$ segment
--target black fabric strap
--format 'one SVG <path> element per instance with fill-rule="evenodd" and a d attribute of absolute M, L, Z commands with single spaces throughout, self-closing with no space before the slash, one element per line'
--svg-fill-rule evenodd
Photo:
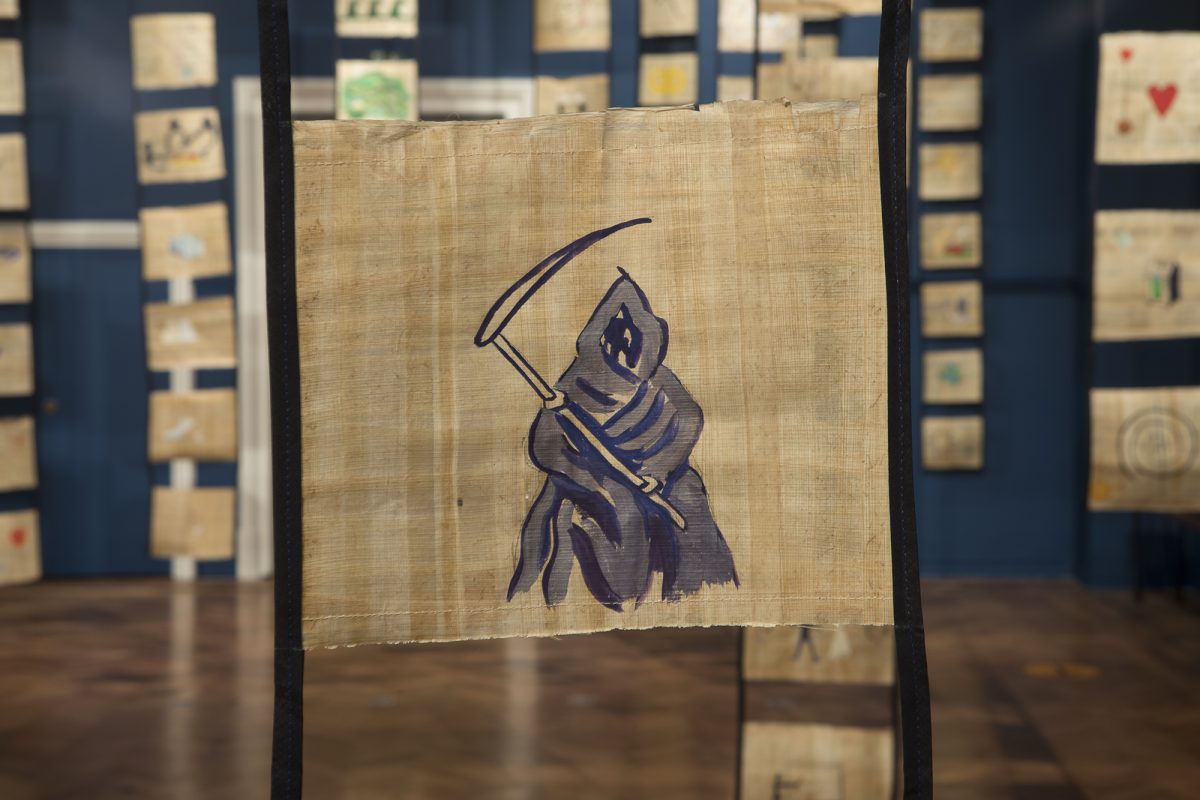
<path fill-rule="evenodd" d="M 909 268 L 907 169 L 907 79 L 910 44 L 911 11 L 908 0 L 883 0 L 880 39 L 878 102 L 880 167 L 889 327 L 889 458 L 894 610 L 899 688 L 905 798 L 932 798 L 932 773 L 930 704 L 921 601 L 913 492 L 910 353 Z"/>
<path fill-rule="evenodd" d="M 294 255 L 294 187 L 291 104 L 291 74 L 287 0 L 258 0 L 265 189 L 266 281 L 272 417 L 275 560 L 275 697 L 271 795 L 274 800 L 299 800 L 302 790 L 303 686 L 304 662 L 301 627 L 301 527 L 300 386 Z"/>

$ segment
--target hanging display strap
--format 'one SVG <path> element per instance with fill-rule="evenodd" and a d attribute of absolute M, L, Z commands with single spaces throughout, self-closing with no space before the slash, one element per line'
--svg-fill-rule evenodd
<path fill-rule="evenodd" d="M 265 198 L 268 329 L 272 414 L 275 557 L 275 688 L 272 787 L 272 800 L 299 800 L 302 789 L 303 690 L 304 659 L 301 631 L 301 537 L 300 386 L 294 255 L 294 191 L 290 56 L 287 0 L 259 0 L 260 71 L 264 133 L 263 142 Z"/>
<path fill-rule="evenodd" d="M 889 318 L 889 458 L 894 610 L 903 756 L 904 798 L 932 798 L 931 732 L 929 691 L 925 650 L 913 495 L 909 302 L 908 196 L 906 182 L 907 156 L 907 78 L 910 47 L 911 10 L 907 0 L 883 0 L 880 34 L 878 99 L 880 176 Z"/>

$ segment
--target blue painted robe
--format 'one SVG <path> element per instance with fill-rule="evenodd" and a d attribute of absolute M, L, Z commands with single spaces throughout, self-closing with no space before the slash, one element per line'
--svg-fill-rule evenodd
<path fill-rule="evenodd" d="M 662 484 L 661 493 L 687 520 L 684 531 L 640 489 L 620 478 L 582 435 L 555 410 L 542 409 L 531 427 L 529 449 L 532 460 L 549 475 L 522 528 L 519 562 L 509 587 L 508 598 L 532 588 L 540 576 L 545 601 L 552 606 L 564 599 L 574 564 L 578 562 L 585 585 L 601 604 L 618 611 L 626 601 L 641 602 L 649 592 L 655 572 L 662 574 L 662 598 L 670 601 L 698 591 L 703 585 L 739 582 L 731 553 L 713 518 L 702 478 L 687 462 L 704 426 L 701 409 L 664 362 L 668 343 L 668 324 L 653 314 L 645 294 L 623 271 L 577 339 L 577 357 L 556 384 L 578 416 L 636 475 L 652 477 Z"/>

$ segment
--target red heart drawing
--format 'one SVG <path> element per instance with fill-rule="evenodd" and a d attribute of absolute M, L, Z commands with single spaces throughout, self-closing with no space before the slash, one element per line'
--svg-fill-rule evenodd
<path fill-rule="evenodd" d="M 1128 62 L 1132 58 L 1133 54 L 1132 49 L 1128 48 L 1121 48 L 1120 55 L 1122 60 Z"/>
<path fill-rule="evenodd" d="M 1169 84 L 1163 87 L 1152 85 L 1148 88 L 1149 95 L 1154 103 L 1160 116 L 1165 116 L 1169 110 L 1177 96 L 1177 86 L 1174 84 Z"/>
<path fill-rule="evenodd" d="M 10 540 L 13 546 L 18 547 L 22 546 L 26 540 L 26 532 L 22 529 L 16 529 L 10 532 Z"/>

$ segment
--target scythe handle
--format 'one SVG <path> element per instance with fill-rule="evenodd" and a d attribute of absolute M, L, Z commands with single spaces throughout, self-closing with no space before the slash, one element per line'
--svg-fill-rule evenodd
<path fill-rule="evenodd" d="M 497 333 L 491 343 L 537 393 L 542 400 L 545 408 L 554 411 L 588 441 L 610 467 L 624 481 L 644 494 L 648 500 L 667 513 L 676 526 L 686 531 L 686 519 L 661 493 L 661 485 L 656 479 L 639 476 L 614 454 L 609 448 L 585 423 L 567 403 L 567 396 L 548 384 L 536 370 L 502 333 Z"/>
<path fill-rule="evenodd" d="M 636 474 L 610 451 L 607 447 L 589 428 L 570 407 L 563 407 L 557 413 L 593 446 L 605 461 L 621 478 L 634 487 L 642 491 L 649 500 L 669 515 L 675 525 L 682 530 L 686 530 L 686 519 L 661 493 L 661 484 L 653 478 L 645 478 Z"/>

